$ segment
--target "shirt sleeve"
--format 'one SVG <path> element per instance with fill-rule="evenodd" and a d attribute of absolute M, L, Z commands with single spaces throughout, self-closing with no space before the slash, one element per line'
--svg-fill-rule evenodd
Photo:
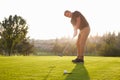
<path fill-rule="evenodd" d="M 76 25 L 77 19 L 78 16 L 79 18 L 80 14 L 78 11 L 74 11 L 76 12 L 73 12 L 71 20 L 71 23 L 73 26 Z"/>

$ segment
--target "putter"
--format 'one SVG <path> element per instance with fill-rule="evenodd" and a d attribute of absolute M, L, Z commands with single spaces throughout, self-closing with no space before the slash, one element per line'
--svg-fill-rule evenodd
<path fill-rule="evenodd" d="M 68 42 L 68 43 L 63 50 L 63 51 L 60 56 L 62 57 L 67 48 L 69 47 L 70 41 L 72 41 L 74 37 Z"/>

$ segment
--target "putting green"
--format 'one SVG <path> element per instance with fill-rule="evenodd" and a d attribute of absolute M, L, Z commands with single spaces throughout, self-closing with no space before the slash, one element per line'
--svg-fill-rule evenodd
<path fill-rule="evenodd" d="M 21 56 L 16 56 L 6 57 L 0 56 L 0 80 L 120 80 L 120 57 L 99 57 L 85 56 L 85 63 L 83 64 L 75 64 L 70 61 L 76 57 L 74 56 L 65 56 L 61 57 L 57 56 Z M 64 74 L 64 70 L 68 70 L 66 71 L 72 73 L 70 74 Z"/>

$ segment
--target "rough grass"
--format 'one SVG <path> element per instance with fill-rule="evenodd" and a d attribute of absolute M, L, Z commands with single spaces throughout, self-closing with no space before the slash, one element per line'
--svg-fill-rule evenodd
<path fill-rule="evenodd" d="M 83 64 L 74 64 L 70 61 L 76 57 L 74 56 L 66 56 L 62 57 L 56 56 L 26 56 L 28 57 L 22 56 L 18 56 L 6 57 L 0 56 L 0 80 L 120 80 L 120 57 L 94 57 L 86 56 L 85 59 L 85 63 Z M 71 74 L 63 74 L 63 71 L 66 70 L 69 72 L 71 72 Z"/>

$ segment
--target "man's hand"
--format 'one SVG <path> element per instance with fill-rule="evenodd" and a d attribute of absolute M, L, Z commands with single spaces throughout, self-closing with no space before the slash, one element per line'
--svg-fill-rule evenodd
<path fill-rule="evenodd" d="M 78 32 L 76 31 L 79 29 L 80 23 L 80 17 L 77 17 L 77 20 L 76 25 L 72 26 L 74 27 L 74 31 L 73 38 L 76 37 Z"/>
<path fill-rule="evenodd" d="M 74 28 L 74 31 L 73 38 L 77 36 L 77 28 Z"/>

